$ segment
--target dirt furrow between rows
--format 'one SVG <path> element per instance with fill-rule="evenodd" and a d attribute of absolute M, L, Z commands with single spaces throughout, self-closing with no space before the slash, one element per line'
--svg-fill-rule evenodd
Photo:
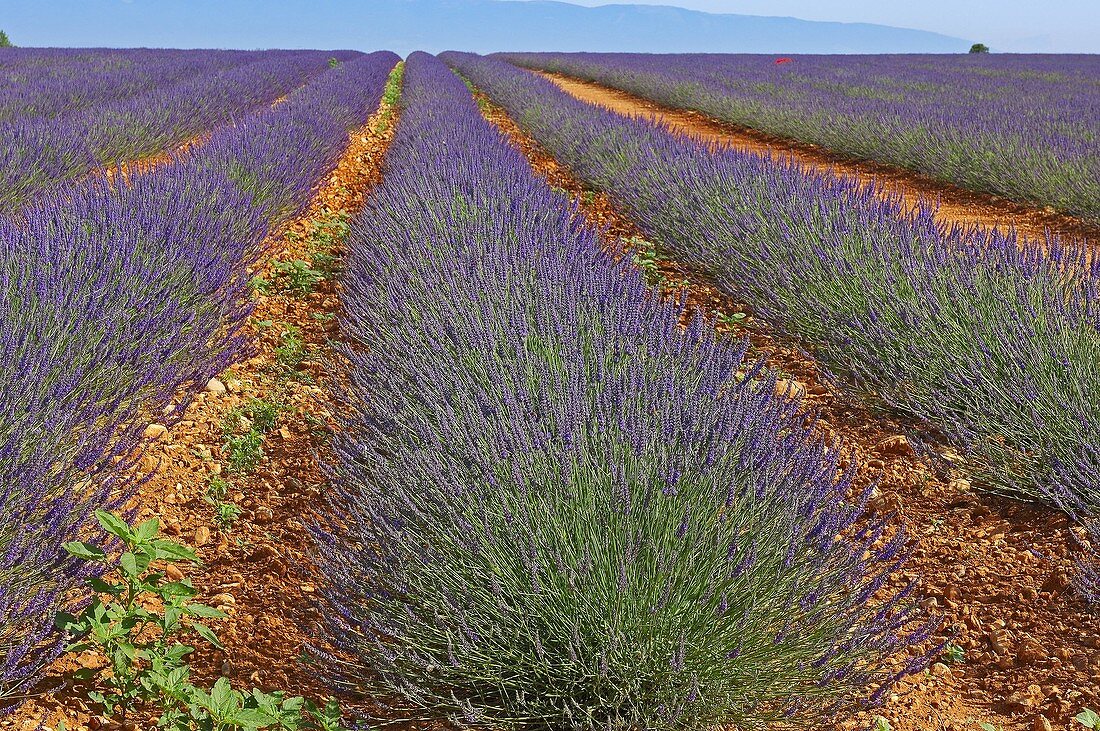
<path fill-rule="evenodd" d="M 753 319 L 747 307 L 721 294 L 703 274 L 666 259 L 656 258 L 655 265 L 641 264 L 669 294 L 685 290 L 691 307 L 703 310 L 721 332 L 750 339 L 755 352 L 781 373 L 780 389 L 801 392 L 807 410 L 821 414 L 821 427 L 830 438 L 838 439 L 860 470 L 860 482 L 879 481 L 875 510 L 894 514 L 893 525 L 906 531 L 915 545 L 904 578 L 919 578 L 922 605 L 945 618 L 940 639 L 952 643 L 927 673 L 900 682 L 884 708 L 849 719 L 842 728 L 865 729 L 880 714 L 895 731 L 979 730 L 984 722 L 998 729 L 1069 728 L 1073 714 L 1100 701 L 1100 620 L 1087 612 L 1068 584 L 1076 551 L 1070 521 L 1048 510 L 973 491 L 962 477 L 943 473 L 913 452 L 903 435 L 903 425 L 870 413 L 826 387 L 813 360 L 792 343 Z M 587 220 L 603 228 L 608 248 L 640 262 L 655 257 L 637 228 L 616 210 L 607 194 L 588 190 L 483 94 L 476 93 L 484 115 L 508 136 L 550 185 L 568 191 Z"/>
<path fill-rule="evenodd" d="M 170 429 L 151 423 L 145 434 L 154 441 L 144 453 L 141 469 L 152 474 L 134 499 L 135 519 L 159 518 L 167 537 L 195 548 L 203 563 L 182 570 L 201 593 L 197 600 L 225 611 L 229 618 L 210 622 L 226 649 L 220 651 L 197 637 L 190 660 L 196 680 L 204 686 L 224 675 L 237 687 L 256 687 L 319 699 L 329 695 L 303 657 L 309 638 L 316 587 L 308 555 L 308 523 L 315 517 L 326 482 L 320 467 L 330 430 L 328 375 L 322 363 L 336 329 L 338 295 L 335 280 L 350 217 L 358 212 L 371 188 L 380 180 L 383 158 L 396 122 L 396 108 L 386 100 L 367 124 L 350 135 L 348 147 L 305 211 L 266 241 L 267 258 L 254 273 L 258 299 L 247 333 L 254 346 L 252 358 L 234 365 L 207 385 Z M 99 727 L 80 687 L 67 682 L 67 675 L 81 667 L 101 667 L 103 659 L 89 653 L 59 659 L 40 696 L 24 705 L 17 714 L 0 722 L 0 727 L 24 730 L 56 726 L 63 718 L 69 730 Z"/>
<path fill-rule="evenodd" d="M 103 177 L 109 181 L 119 178 L 127 180 L 134 175 L 141 175 L 173 162 L 189 151 L 201 147 L 209 141 L 217 127 L 200 133 L 176 145 L 170 150 L 163 150 L 94 170 L 88 175 L 88 179 Z M 267 106 L 271 109 L 276 108 L 286 100 L 290 92 L 274 100 Z M 302 88 L 310 82 L 308 80 L 291 91 Z M 258 106 L 252 113 L 258 113 L 264 110 Z"/>
<path fill-rule="evenodd" d="M 875 181 L 891 194 L 900 195 L 908 206 L 915 207 L 922 203 L 939 206 L 936 218 L 944 224 L 976 225 L 989 228 L 1014 229 L 1026 237 L 1043 238 L 1048 232 L 1065 240 L 1100 242 L 1100 226 L 1048 210 L 1028 207 L 991 195 L 971 191 L 888 165 L 853 161 L 815 146 L 732 125 L 697 112 L 669 108 L 622 91 L 586 81 L 549 72 L 534 72 L 551 81 L 564 91 L 579 99 L 625 115 L 654 119 L 676 132 L 711 144 L 757 154 L 770 154 L 782 160 L 789 160 L 806 169 L 812 169 L 839 177 L 853 178 L 865 185 Z"/>

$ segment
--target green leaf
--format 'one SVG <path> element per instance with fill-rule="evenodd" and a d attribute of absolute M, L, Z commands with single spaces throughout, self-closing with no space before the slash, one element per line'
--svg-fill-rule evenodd
<path fill-rule="evenodd" d="M 132 644 L 124 642 L 119 642 L 117 645 L 117 650 L 130 660 L 136 660 L 138 656 L 138 651 Z"/>
<path fill-rule="evenodd" d="M 106 555 L 104 551 L 96 546 L 90 544 L 79 542 L 70 542 L 63 544 L 63 548 L 70 554 L 78 558 L 95 561 L 100 561 L 104 559 Z"/>
<path fill-rule="evenodd" d="M 67 653 L 79 654 L 94 649 L 99 649 L 98 645 L 94 643 L 85 641 L 81 641 L 67 645 L 64 651 Z"/>
<path fill-rule="evenodd" d="M 1075 720 L 1083 726 L 1090 729 L 1096 729 L 1100 724 L 1100 715 L 1091 709 L 1085 708 L 1080 713 L 1075 716 Z"/>
<path fill-rule="evenodd" d="M 120 584 L 112 584 L 96 577 L 88 579 L 87 584 L 93 591 L 117 597 L 121 595 L 125 592 L 125 587 Z"/>
<path fill-rule="evenodd" d="M 199 557 L 189 548 L 176 542 L 162 539 L 156 539 L 149 542 L 155 550 L 157 559 L 183 560 L 197 562 Z"/>
<path fill-rule="evenodd" d="M 220 610 L 203 604 L 195 603 L 184 606 L 184 612 L 189 615 L 210 619 L 219 619 L 226 618 L 229 616 Z"/>
<path fill-rule="evenodd" d="M 195 651 L 194 648 L 187 645 L 179 644 L 174 644 L 165 654 L 165 658 L 174 663 L 178 662 L 185 656 Z"/>
<path fill-rule="evenodd" d="M 142 575 L 149 570 L 150 565 L 155 558 L 155 552 L 145 550 L 138 548 L 134 553 L 139 571 Z M 151 577 L 147 577 L 144 582 L 151 587 L 155 588 L 158 582 L 157 578 Z M 148 587 L 147 590 L 153 590 Z"/>
<path fill-rule="evenodd" d="M 169 606 L 165 608 L 164 615 L 163 626 L 169 629 L 173 628 L 178 624 L 183 613 L 183 611 L 180 607 L 174 606 Z"/>
<path fill-rule="evenodd" d="M 137 560 L 134 554 L 130 552 L 124 552 L 119 559 L 120 566 L 125 574 L 131 577 L 137 577 L 140 573 Z"/>
<path fill-rule="evenodd" d="M 215 633 L 210 628 L 203 624 L 195 622 L 191 627 L 201 636 L 217 648 L 223 650 L 225 649 Z"/>
<path fill-rule="evenodd" d="M 211 690 L 210 696 L 216 712 L 224 718 L 228 718 L 230 712 L 234 710 L 235 703 L 234 692 L 228 680 L 224 677 L 220 677 Z"/>
<path fill-rule="evenodd" d="M 122 622 L 128 629 L 133 627 L 142 622 L 154 619 L 155 615 L 142 607 L 136 607 L 127 614 Z"/>
<path fill-rule="evenodd" d="M 170 582 L 163 585 L 159 588 L 159 592 L 162 597 L 168 600 L 174 600 L 182 598 L 189 598 L 197 595 L 198 593 L 188 580 L 177 582 Z"/>
<path fill-rule="evenodd" d="M 132 542 L 134 537 L 130 528 L 124 520 L 117 516 L 109 512 L 100 510 L 95 513 L 96 518 L 105 531 L 128 542 Z"/>
<path fill-rule="evenodd" d="M 55 625 L 59 630 L 73 634 L 80 634 L 83 630 L 85 623 L 83 618 L 78 618 L 70 613 L 60 612 L 55 616 Z"/>
<path fill-rule="evenodd" d="M 145 542 L 157 535 L 160 527 L 159 520 L 155 517 L 147 520 L 139 525 L 134 532 L 137 542 Z"/>
<path fill-rule="evenodd" d="M 216 709 L 212 697 L 202 690 L 196 687 L 192 692 L 192 701 L 193 705 L 206 709 L 212 713 L 216 711 Z"/>
<path fill-rule="evenodd" d="M 275 718 L 257 709 L 241 709 L 233 714 L 229 720 L 234 723 L 247 729 L 260 729 L 271 725 L 277 722 Z"/>

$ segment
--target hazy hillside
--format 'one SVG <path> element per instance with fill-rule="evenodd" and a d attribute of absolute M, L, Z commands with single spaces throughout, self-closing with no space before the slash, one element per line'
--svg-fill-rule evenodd
<path fill-rule="evenodd" d="M 625 4 L 591 8 L 556 2 L 502 2 L 495 0 L 402 0 L 378 4 L 366 13 L 399 39 L 397 45 L 433 49 L 445 46 L 478 51 L 532 49 L 674 52 L 707 51 L 836 53 L 842 52 L 956 52 L 968 49 L 965 41 L 922 31 L 867 24 L 813 22 L 789 18 L 704 13 L 674 7 Z"/>
<path fill-rule="evenodd" d="M 878 25 L 804 21 L 790 18 L 705 13 L 664 6 L 626 4 L 591 8 L 559 2 L 511 2 L 500 0 L 365 0 L 359 3 L 328 3 L 311 0 L 245 0 L 243 12 L 254 11 L 246 24 L 226 17 L 220 0 L 57 0 L 51 6 L 51 23 L 22 26 L 21 15 L 29 19 L 41 15 L 39 0 L 8 1 L 4 14 L 11 29 L 24 30 L 17 38 L 24 45 L 50 45 L 50 34 L 81 38 L 80 45 L 101 46 L 155 45 L 177 47 L 227 46 L 392 49 L 396 51 L 457 49 L 484 52 L 503 50 L 556 50 L 686 52 L 698 51 L 835 53 L 852 52 L 962 52 L 970 42 L 933 33 Z"/>

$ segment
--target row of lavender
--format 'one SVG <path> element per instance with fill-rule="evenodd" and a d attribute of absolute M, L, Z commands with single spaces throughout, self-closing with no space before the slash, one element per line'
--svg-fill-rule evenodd
<path fill-rule="evenodd" d="M 56 192 L 26 207 L 17 221 L 0 221 L 0 400 L 0 712 L 13 707 L 59 650 L 61 640 L 53 628 L 53 615 L 72 601 L 80 582 L 79 570 L 60 548 L 85 528 L 90 507 L 124 503 L 138 477 L 132 469 L 143 424 L 174 398 L 188 392 L 242 354 L 241 328 L 250 311 L 247 265 L 256 259 L 264 235 L 307 202 L 318 181 L 334 164 L 346 144 L 348 129 L 364 122 L 377 105 L 396 55 L 380 53 L 358 57 L 322 74 L 288 96 L 284 103 L 217 131 L 209 142 L 152 171 L 113 185 L 99 179 Z"/>
<path fill-rule="evenodd" d="M 52 117 L 103 102 L 134 96 L 158 86 L 167 86 L 189 78 L 262 58 L 262 52 L 228 51 L 201 52 L 152 49 L 87 50 L 0 48 L 0 121 Z"/>
<path fill-rule="evenodd" d="M 413 53 L 407 64 L 400 122 L 387 159 L 387 174 L 353 228 L 343 294 L 346 386 L 335 402 L 341 414 L 333 445 L 331 511 L 317 528 L 326 591 L 321 658 L 334 689 L 368 694 L 384 719 L 448 720 L 463 728 L 749 728 L 791 717 L 817 721 L 830 711 L 883 694 L 892 678 L 926 662 L 904 652 L 930 629 L 909 627 L 914 617 L 902 593 L 883 588 L 901 563 L 902 536 L 884 540 L 881 526 L 863 523 L 861 502 L 848 502 L 851 473 L 838 475 L 837 456 L 805 425 L 796 404 L 774 395 L 775 375 L 745 361 L 746 345 L 720 340 L 699 317 L 682 329 L 683 304 L 663 299 L 631 266 L 615 261 L 565 196 L 534 175 L 522 155 L 483 119 L 464 84 L 434 57 Z"/>
<path fill-rule="evenodd" d="M 773 56 L 741 55 L 553 54 L 509 54 L 504 57 L 521 65 L 557 71 L 605 84 L 676 107 L 696 110 L 723 120 L 860 158 L 896 165 L 968 188 L 1100 221 L 1100 58 L 1093 56 L 972 55 L 794 56 L 790 63 L 777 65 Z"/>
<path fill-rule="evenodd" d="M 611 194 L 661 248 L 708 273 L 725 292 L 751 306 L 757 316 L 807 345 L 838 382 L 854 393 L 909 417 L 936 437 L 945 437 L 962 451 L 958 459 L 984 485 L 1028 498 L 1050 500 L 1069 510 L 1095 512 L 1100 506 L 1100 458 L 1095 437 L 1100 431 L 1100 260 L 1091 249 L 1025 241 L 1001 233 L 937 225 L 928 209 L 915 212 L 853 183 L 812 175 L 774 159 L 727 150 L 713 151 L 643 120 L 626 118 L 570 98 L 548 81 L 496 59 L 449 53 L 446 58 L 512 113 L 527 130 L 584 181 Z"/>
<path fill-rule="evenodd" d="M 174 62 L 190 70 L 197 54 L 212 56 L 194 76 L 185 71 L 177 83 L 157 85 L 133 96 L 117 98 L 50 117 L 16 118 L 0 123 L 0 137 L 5 143 L 0 149 L 0 213 L 9 213 L 49 188 L 100 167 L 119 163 L 160 152 L 269 104 L 327 68 L 331 53 L 320 51 L 272 51 L 243 55 L 188 51 L 179 53 Z M 344 61 L 359 56 L 355 51 L 335 54 Z"/>

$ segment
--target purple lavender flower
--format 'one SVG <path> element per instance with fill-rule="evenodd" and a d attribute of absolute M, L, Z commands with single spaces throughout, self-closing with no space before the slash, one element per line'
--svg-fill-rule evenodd
<path fill-rule="evenodd" d="M 445 57 L 524 124 L 525 130 L 589 185 L 607 192 L 657 246 L 685 264 L 706 272 L 724 293 L 751 306 L 755 318 L 800 341 L 838 385 L 870 403 L 906 417 L 919 441 L 952 443 L 963 457 L 957 463 L 981 487 L 1087 514 L 1100 510 L 1100 457 L 1095 436 L 1100 430 L 1100 262 L 1093 245 L 1021 239 L 1012 232 L 936 224 L 928 206 L 910 212 L 900 201 L 853 181 L 809 172 L 780 159 L 728 149 L 714 150 L 674 135 L 645 119 L 630 119 L 569 97 L 549 81 L 495 59 L 450 53 Z M 1095 184 L 1100 175 L 1080 175 Z"/>
<path fill-rule="evenodd" d="M 895 570 L 850 540 L 863 511 L 848 499 L 850 476 L 837 478 L 835 456 L 808 428 L 795 403 L 774 395 L 774 376 L 744 362 L 747 344 L 722 340 L 707 326 L 679 327 L 686 305 L 660 297 L 634 268 L 605 251 L 598 237 L 482 116 L 461 81 L 430 55 L 413 54 L 406 68 L 402 116 L 389 151 L 386 176 L 353 226 L 343 298 L 345 388 L 333 401 L 341 423 L 334 435 L 329 510 L 316 532 L 316 563 L 326 578 L 317 656 L 332 687 L 380 699 L 382 718 L 432 718 L 485 728 L 663 728 L 729 725 L 753 727 L 797 713 L 806 718 L 835 702 L 855 704 L 892 676 L 888 660 L 905 651 L 912 610 L 903 602 L 882 610 L 855 601 L 860 590 Z M 448 55 L 481 84 L 490 73 L 506 83 L 514 68 Z M 527 393 L 529 406 L 516 408 L 515 393 Z M 744 367 L 754 378 L 730 378 Z M 692 458 L 706 446 L 710 460 Z"/>

